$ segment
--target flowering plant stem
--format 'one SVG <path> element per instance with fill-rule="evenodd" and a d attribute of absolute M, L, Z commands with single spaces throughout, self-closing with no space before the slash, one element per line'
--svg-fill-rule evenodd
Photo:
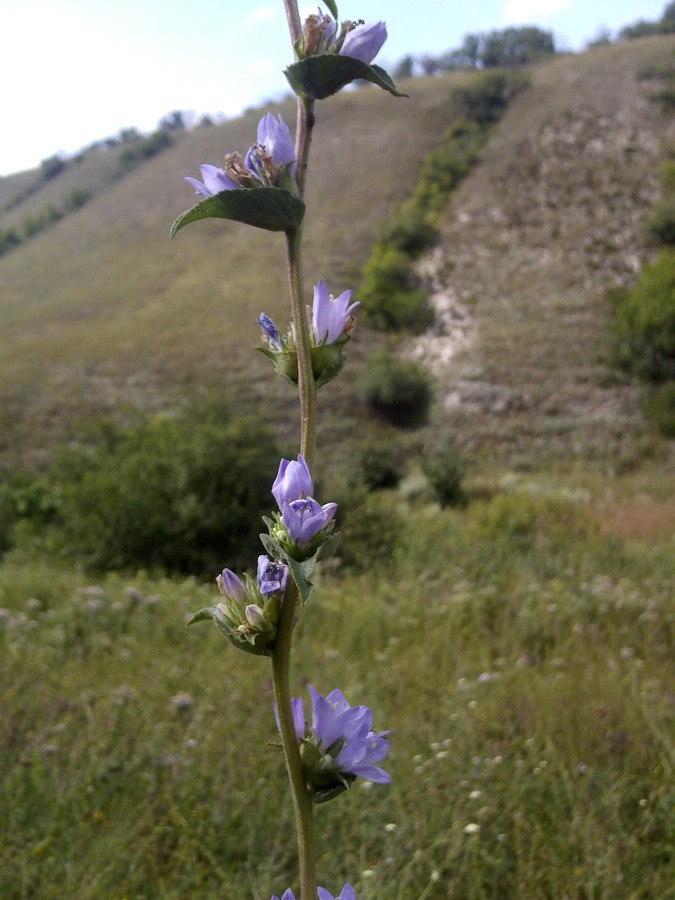
<path fill-rule="evenodd" d="M 272 655 L 273 685 L 283 749 L 290 786 L 296 822 L 300 883 L 300 900 L 314 900 L 317 894 L 316 875 L 316 857 L 313 820 L 313 806 L 306 784 L 292 712 L 289 676 L 291 643 L 298 593 L 296 585 L 290 579 L 285 595 L 278 627 L 276 645 Z"/>
<path fill-rule="evenodd" d="M 297 841 L 301 900 L 313 900 L 317 896 L 315 843 L 312 800 L 307 788 L 292 711 L 289 677 L 292 636 L 299 594 L 296 584 L 289 579 L 282 606 L 272 658 L 274 694 L 296 821 Z M 302 225 L 286 232 L 286 256 L 293 325 L 298 363 L 298 386 L 300 406 L 300 450 L 311 471 L 313 467 L 316 448 L 316 386 L 312 367 L 310 333 L 304 298 L 302 263 Z M 298 194 L 303 198 L 314 117 L 312 100 L 298 99 L 298 110 L 295 151 Z M 300 36 L 300 21 L 296 0 L 284 0 L 292 43 L 296 42 Z"/>

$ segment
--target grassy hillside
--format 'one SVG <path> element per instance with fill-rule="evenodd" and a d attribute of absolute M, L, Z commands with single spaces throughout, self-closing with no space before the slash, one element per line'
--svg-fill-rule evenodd
<path fill-rule="evenodd" d="M 670 122 L 648 98 L 654 84 L 636 77 L 648 65 L 666 64 L 673 58 L 671 37 L 637 41 L 554 60 L 531 71 L 532 87 L 508 110 L 476 168 L 450 202 L 441 245 L 423 264 L 436 286 L 441 317 L 429 336 L 407 350 L 429 361 L 453 357 L 451 366 L 440 366 L 436 426 L 460 433 L 471 446 L 540 456 L 561 451 L 612 457 L 643 427 L 632 385 L 612 383 L 602 360 L 606 345 L 606 288 L 630 282 L 648 253 L 640 225 L 657 192 L 659 156 Z M 182 175 L 197 174 L 200 162 L 219 162 L 226 150 L 246 148 L 255 132 L 258 111 L 216 128 L 200 128 L 116 182 L 115 151 L 91 153 L 0 217 L 1 228 L 79 183 L 103 187 L 87 205 L 0 259 L 0 312 L 6 339 L 0 347 L 0 403 L 4 452 L 37 453 L 77 431 L 78 423 L 93 417 L 176 405 L 195 386 L 233 396 L 293 404 L 285 385 L 269 385 L 262 358 L 248 351 L 258 340 L 253 317 L 263 309 L 283 322 L 287 307 L 282 237 L 220 222 L 202 222 L 168 241 L 167 226 L 194 199 Z M 367 88 L 321 103 L 309 186 L 305 275 L 308 287 L 322 275 L 337 290 L 356 284 L 376 228 L 390 205 L 411 191 L 423 154 L 435 146 L 448 119 L 448 91 L 469 76 L 459 74 L 409 83 L 410 100 L 397 100 Z M 364 421 L 352 397 L 361 359 L 379 338 L 362 328 L 350 348 L 354 364 L 341 381 L 324 392 L 326 434 L 344 435 L 347 418 Z M 6 178 L 0 199 L 20 190 Z M 290 123 L 295 115 L 290 104 L 281 110 Z"/>

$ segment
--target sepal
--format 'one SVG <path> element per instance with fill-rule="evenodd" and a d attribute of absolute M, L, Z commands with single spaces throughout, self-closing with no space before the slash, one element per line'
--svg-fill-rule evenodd
<path fill-rule="evenodd" d="M 347 360 L 347 355 L 344 351 L 344 347 L 350 338 L 348 334 L 342 338 L 330 344 L 323 344 L 311 348 L 312 369 L 317 389 L 326 384 L 336 377 L 344 366 Z M 293 350 L 275 350 L 268 347 L 257 347 L 253 348 L 268 357 L 272 362 L 278 375 L 293 386 L 298 384 L 298 369 L 297 352 Z"/>
<path fill-rule="evenodd" d="M 174 237 L 178 231 L 186 225 L 199 220 L 212 217 L 228 219 L 271 231 L 293 231 L 302 223 L 306 205 L 296 194 L 289 190 L 275 187 L 260 187 L 221 191 L 213 196 L 206 198 L 189 210 L 178 216 L 171 227 L 170 236 Z"/>
<path fill-rule="evenodd" d="M 292 89 L 298 96 L 309 99 L 324 99 L 334 94 L 351 82 L 359 80 L 367 80 L 397 97 L 405 97 L 409 95 L 399 91 L 386 71 L 377 65 L 368 64 L 354 57 L 329 54 L 307 57 L 287 67 L 284 73 Z"/>

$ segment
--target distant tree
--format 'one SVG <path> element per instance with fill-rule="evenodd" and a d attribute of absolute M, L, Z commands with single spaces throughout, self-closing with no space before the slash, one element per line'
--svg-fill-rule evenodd
<path fill-rule="evenodd" d="M 160 119 L 158 126 L 159 131 L 172 132 L 184 131 L 186 128 L 185 115 L 182 111 L 176 110 L 169 113 Z"/>
<path fill-rule="evenodd" d="M 396 66 L 393 74 L 395 80 L 407 79 L 413 77 L 414 59 L 412 55 L 408 54 L 401 59 Z"/>
<path fill-rule="evenodd" d="M 620 40 L 631 40 L 654 35 L 675 33 L 675 0 L 672 0 L 664 9 L 661 18 L 655 22 L 651 22 L 644 20 L 640 20 L 623 28 L 619 33 Z"/>
<path fill-rule="evenodd" d="M 56 154 L 41 161 L 41 172 L 44 179 L 48 180 L 53 178 L 60 174 L 66 167 L 66 163 L 62 156 Z"/>
<path fill-rule="evenodd" d="M 605 26 L 603 26 L 598 29 L 594 38 L 589 41 L 586 45 L 588 49 L 611 45 L 612 41 L 611 31 Z"/>
<path fill-rule="evenodd" d="M 480 60 L 484 68 L 501 67 L 512 68 L 537 62 L 555 53 L 553 33 L 533 26 L 507 28 L 502 30 L 489 32 L 484 38 L 481 49 Z"/>

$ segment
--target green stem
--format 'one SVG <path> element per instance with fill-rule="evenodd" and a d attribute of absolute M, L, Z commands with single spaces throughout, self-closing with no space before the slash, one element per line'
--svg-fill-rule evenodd
<path fill-rule="evenodd" d="M 313 805 L 306 786 L 298 742 L 292 714 L 289 679 L 291 642 L 298 596 L 297 586 L 289 579 L 278 626 L 276 645 L 272 655 L 274 694 L 296 821 L 301 900 L 315 900 L 317 894 L 316 875 L 316 857 L 313 822 Z"/>
<path fill-rule="evenodd" d="M 316 448 L 316 386 L 312 368 L 310 330 L 303 292 L 303 280 L 301 256 L 301 245 L 302 231 L 300 226 L 297 230 L 287 232 L 286 239 L 288 276 L 291 297 L 292 319 L 296 345 L 298 364 L 298 386 L 300 405 L 301 432 L 300 437 L 300 449 L 311 472 L 314 464 Z"/>

